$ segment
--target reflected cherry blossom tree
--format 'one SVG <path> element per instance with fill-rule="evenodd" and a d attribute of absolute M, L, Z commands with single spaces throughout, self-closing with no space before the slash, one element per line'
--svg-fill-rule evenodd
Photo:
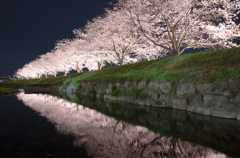
<path fill-rule="evenodd" d="M 103 157 L 106 158 L 117 157 L 115 158 L 128 157 L 144 158 L 153 157 L 180 157 L 184 158 L 189 157 L 209 157 L 209 156 L 221 158 L 227 157 L 223 154 L 218 153 L 208 148 L 192 144 L 173 137 L 165 137 L 153 132 L 142 126 L 135 126 L 120 120 L 114 119 L 94 110 L 75 103 L 72 103 L 60 98 L 54 96 L 39 94 L 28 94 L 20 93 L 16 95 L 18 99 L 23 101 L 24 104 L 32 109 L 42 116 L 47 118 L 54 125 L 58 132 L 67 135 L 72 135 L 76 138 L 73 143 L 76 146 L 84 146 L 90 156 L 99 158 Z"/>

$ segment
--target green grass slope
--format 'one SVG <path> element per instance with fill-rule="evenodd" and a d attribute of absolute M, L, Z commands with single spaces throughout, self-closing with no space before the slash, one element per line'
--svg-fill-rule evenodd
<path fill-rule="evenodd" d="M 19 91 L 15 88 L 13 87 L 2 87 L 1 85 L 0 90 L 0 96 L 4 96 L 2 95 L 6 96 L 4 95 L 10 95 L 15 93 Z"/>
<path fill-rule="evenodd" d="M 118 82 L 136 80 L 154 80 L 159 82 L 172 81 L 178 82 L 182 81 L 189 82 L 208 82 L 232 80 L 240 80 L 240 47 L 236 47 L 238 48 L 224 49 L 213 51 L 201 52 L 197 53 L 178 56 L 175 57 L 163 58 L 155 60 L 142 62 L 120 66 L 109 67 L 98 71 L 85 72 L 81 73 L 76 77 L 67 79 L 66 81 L 74 83 L 84 81 L 112 82 Z"/>

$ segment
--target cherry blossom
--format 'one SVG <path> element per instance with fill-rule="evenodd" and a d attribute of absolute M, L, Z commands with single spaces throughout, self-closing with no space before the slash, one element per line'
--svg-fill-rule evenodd
<path fill-rule="evenodd" d="M 181 0 L 183 1 L 174 0 L 119 0 L 118 6 L 128 11 L 132 20 L 135 25 L 141 32 L 143 36 L 155 45 L 164 49 L 169 52 L 174 56 L 179 55 L 189 48 L 208 48 L 231 47 L 238 45 L 232 42 L 232 40 L 240 36 L 240 25 L 237 25 L 234 21 L 239 13 L 239 0 L 211 0 L 213 1 L 205 0 Z"/>

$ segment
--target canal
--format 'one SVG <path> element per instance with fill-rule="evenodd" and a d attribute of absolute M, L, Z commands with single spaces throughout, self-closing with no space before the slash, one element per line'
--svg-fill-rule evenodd
<path fill-rule="evenodd" d="M 130 105 L 120 103 L 104 102 L 84 98 L 62 98 L 46 94 L 26 94 L 22 92 L 15 95 L 0 97 L 0 158 L 19 157 L 77 157 L 82 158 L 86 157 L 101 158 L 127 158 L 172 157 L 217 158 L 240 157 L 240 122 L 235 120 L 231 120 L 209 117 L 183 111 Z"/>

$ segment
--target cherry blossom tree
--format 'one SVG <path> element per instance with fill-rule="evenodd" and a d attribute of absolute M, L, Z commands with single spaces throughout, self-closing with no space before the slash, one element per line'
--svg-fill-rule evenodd
<path fill-rule="evenodd" d="M 111 54 L 107 51 L 103 50 L 91 50 L 91 48 L 88 52 L 91 54 L 91 58 L 88 58 L 87 64 L 86 64 L 88 69 L 91 70 L 99 70 L 103 68 L 101 67 L 104 67 L 106 63 L 110 63 L 114 61 L 114 59 Z"/>
<path fill-rule="evenodd" d="M 88 67 L 88 68 L 93 70 L 97 69 L 97 64 L 93 59 L 93 55 L 87 53 L 84 47 L 88 44 L 83 40 L 79 39 L 68 40 L 70 39 L 65 39 L 57 42 L 55 47 L 52 51 L 45 54 L 41 55 L 36 59 L 27 64 L 21 69 L 18 70 L 15 75 L 16 77 L 31 78 L 39 78 L 43 76 L 48 77 L 50 74 L 50 76 L 54 76 L 56 77 L 58 72 L 64 72 L 65 77 L 66 76 L 68 72 L 72 70 L 73 69 L 79 71 L 77 72 L 81 72 L 83 67 Z M 95 64 L 92 63 L 95 62 Z"/>
<path fill-rule="evenodd" d="M 100 34 L 100 30 L 96 31 L 96 23 L 91 22 L 87 22 L 89 23 L 84 27 L 88 28 L 84 31 L 82 28 L 73 30 L 74 36 L 75 34 L 76 39 L 82 39 L 88 42 L 84 45 L 86 53 L 86 55 L 90 55 L 92 57 L 88 58 L 87 57 L 88 61 L 86 65 L 88 65 L 88 69 L 92 70 L 96 70 L 96 69 L 100 70 L 106 63 L 116 63 L 116 59 L 113 56 L 111 52 L 107 49 L 106 48 L 106 42 L 108 42 L 104 40 Z M 88 31 L 88 32 L 86 31 L 87 29 Z"/>
<path fill-rule="evenodd" d="M 129 13 L 133 23 L 147 40 L 151 41 L 155 45 L 162 48 L 166 51 L 171 53 L 174 56 L 179 55 L 189 48 L 211 48 L 228 47 L 237 46 L 237 44 L 233 43 L 233 40 L 240 36 L 240 25 L 235 23 L 234 20 L 238 18 L 240 6 L 239 0 L 180 0 L 182 1 L 174 0 L 118 0 L 117 6 L 127 10 Z"/>
<path fill-rule="evenodd" d="M 63 72 L 64 74 L 65 77 L 72 69 L 72 67 L 70 63 L 69 62 L 68 58 L 64 57 L 62 52 L 58 50 L 54 50 L 56 62 L 58 63 L 58 68 L 61 70 L 58 72 Z"/>
<path fill-rule="evenodd" d="M 108 37 L 109 38 L 109 42 L 111 42 L 110 49 L 114 52 L 115 56 L 115 57 L 119 62 L 120 65 L 123 65 L 130 60 L 129 55 L 133 50 L 133 46 L 137 41 L 138 34 L 139 35 L 137 30 L 133 30 L 136 28 L 128 20 L 126 12 L 123 10 L 114 11 L 110 10 L 107 10 L 107 14 L 105 18 L 101 21 L 106 24 L 105 25 L 104 30 L 106 30 L 104 35 Z"/>
<path fill-rule="evenodd" d="M 35 74 L 36 72 L 39 76 L 40 77 L 44 76 L 46 79 L 48 76 L 49 72 L 48 68 L 52 66 L 48 65 L 48 62 L 43 59 L 45 58 L 37 58 L 37 59 L 32 62 L 33 63 L 30 63 L 35 70 Z"/>
<path fill-rule="evenodd" d="M 65 60 L 65 64 L 63 65 L 67 65 L 72 68 L 70 69 L 76 70 L 78 73 L 83 71 L 81 70 L 86 67 L 87 68 L 90 70 L 94 70 L 98 69 L 97 59 L 96 58 L 92 51 L 93 51 L 90 47 L 89 42 L 81 38 L 76 38 L 71 40 L 66 40 L 58 41 L 58 42 L 55 49 L 58 56 L 62 56 L 63 60 Z"/>
<path fill-rule="evenodd" d="M 49 52 L 45 54 L 39 56 L 40 59 L 38 60 L 42 60 L 37 64 L 39 65 L 47 71 L 47 75 L 55 76 L 56 77 L 58 72 L 61 72 L 61 69 L 58 63 L 58 59 L 55 54 L 54 52 Z M 42 64 L 39 63 L 41 62 Z"/>
<path fill-rule="evenodd" d="M 15 72 L 14 77 L 25 79 L 33 78 L 37 78 L 37 77 L 39 78 L 40 76 L 32 66 L 31 64 L 26 64 L 22 67 L 24 68 L 19 69 Z"/>
<path fill-rule="evenodd" d="M 142 39 L 139 32 L 130 20 L 128 13 L 126 10 L 116 8 L 112 10 L 106 10 L 106 14 L 103 16 L 95 18 L 90 22 L 86 26 L 85 30 L 87 37 L 91 42 L 93 46 L 97 50 L 101 50 L 108 51 L 114 57 L 118 64 L 122 65 L 126 63 L 136 62 L 139 58 L 130 58 L 130 54 L 133 52 L 142 53 L 147 51 L 146 47 L 147 43 L 146 40 Z M 154 49 L 156 50 L 151 53 L 158 53 L 158 50 Z M 145 47 L 141 47 L 140 45 L 145 45 Z M 144 49 L 146 51 L 141 51 Z"/>
<path fill-rule="evenodd" d="M 64 59 L 61 61 L 65 60 L 64 65 L 65 65 L 72 69 L 77 70 L 78 73 L 81 72 L 84 64 L 83 61 L 83 56 L 84 54 L 82 50 L 77 50 L 78 46 L 77 44 L 79 44 L 80 42 L 76 43 L 78 42 L 75 40 L 63 40 L 58 42 L 55 49 L 58 50 L 55 52 L 59 55 L 57 56 L 61 56 L 60 58 Z M 82 41 L 81 45 L 82 47 L 84 43 Z"/>
<path fill-rule="evenodd" d="M 23 68 L 22 68 L 18 70 L 17 71 L 14 75 L 15 77 L 22 78 L 28 78 L 26 79 L 33 78 L 39 78 L 43 75 L 45 75 L 45 77 L 47 77 L 47 73 L 48 71 L 44 65 L 44 64 L 42 65 L 43 60 L 40 59 L 42 58 L 38 58 L 32 61 L 27 64 L 24 65 Z"/>

